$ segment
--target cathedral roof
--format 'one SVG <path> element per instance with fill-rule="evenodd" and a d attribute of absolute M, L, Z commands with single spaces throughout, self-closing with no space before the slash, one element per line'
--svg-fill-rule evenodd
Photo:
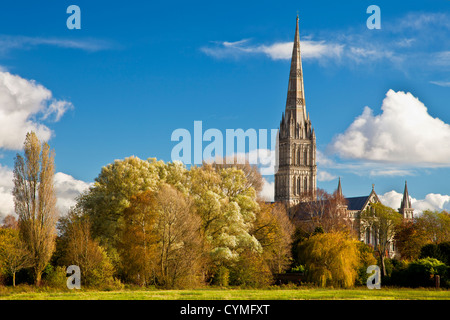
<path fill-rule="evenodd" d="M 347 210 L 357 210 L 359 211 L 363 209 L 368 200 L 370 196 L 369 194 L 368 196 L 364 196 L 356 197 L 345 198 L 348 204 Z"/>

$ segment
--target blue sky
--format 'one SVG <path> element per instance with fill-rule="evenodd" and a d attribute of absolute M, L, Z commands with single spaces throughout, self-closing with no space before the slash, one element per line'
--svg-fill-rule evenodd
<path fill-rule="evenodd" d="M 450 1 L 347 1 L 340 3 L 333 1 L 170 1 L 24 1 L 18 0 L 0 5 L 0 105 L 0 135 L 0 212 L 11 212 L 10 178 L 15 154 L 20 150 L 24 128 L 37 127 L 55 150 L 60 204 L 65 207 L 73 203 L 73 198 L 97 176 L 104 165 L 132 155 L 145 159 L 152 156 L 169 162 L 175 142 L 171 141 L 171 133 L 180 127 L 193 131 L 194 121 L 203 121 L 203 129 L 277 129 L 285 106 L 289 68 L 290 45 L 294 37 L 296 15 L 299 11 L 306 103 L 316 133 L 319 156 L 319 187 L 331 192 L 337 187 L 337 178 L 341 177 L 344 194 L 349 197 L 370 193 L 372 183 L 387 204 L 395 206 L 406 181 L 417 208 L 450 209 L 450 111 Z M 74 3 L 81 8 L 81 30 L 68 30 L 66 8 Z M 367 29 L 367 6 L 377 4 L 381 10 L 381 30 Z M 265 193 L 270 195 L 273 177 L 267 176 Z M 21 118 L 11 110 L 22 111 Z"/>

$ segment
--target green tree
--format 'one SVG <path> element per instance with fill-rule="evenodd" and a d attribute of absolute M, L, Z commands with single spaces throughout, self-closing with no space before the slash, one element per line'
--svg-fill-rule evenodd
<path fill-rule="evenodd" d="M 200 231 L 205 240 L 203 244 L 205 250 L 209 250 L 209 255 L 213 266 L 212 270 L 223 270 L 222 266 L 227 267 L 238 261 L 240 253 L 246 248 L 258 252 L 262 252 L 261 245 L 250 232 L 256 217 L 255 213 L 259 209 L 256 200 L 256 193 L 253 187 L 246 187 L 246 179 L 243 171 L 234 167 L 216 169 L 212 166 L 207 164 L 200 167 L 195 167 L 190 169 L 190 191 L 197 213 L 201 219 Z"/>
<path fill-rule="evenodd" d="M 374 203 L 362 213 L 360 217 L 364 225 L 374 231 L 377 243 L 376 244 L 375 249 L 381 260 L 382 272 L 383 277 L 387 275 L 386 271 L 385 260 L 388 254 L 389 246 L 394 239 L 396 229 L 401 220 L 401 215 L 395 210 L 380 203 Z"/>
<path fill-rule="evenodd" d="M 53 184 L 54 172 L 54 153 L 46 142 L 41 145 L 35 133 L 32 132 L 27 134 L 24 144 L 24 157 L 18 154 L 15 159 L 14 172 L 14 186 L 13 190 L 15 210 L 19 217 L 19 227 L 21 238 L 26 244 L 30 253 L 33 266 L 36 286 L 40 284 L 42 272 L 51 258 L 55 246 L 57 214 L 55 193 Z"/>

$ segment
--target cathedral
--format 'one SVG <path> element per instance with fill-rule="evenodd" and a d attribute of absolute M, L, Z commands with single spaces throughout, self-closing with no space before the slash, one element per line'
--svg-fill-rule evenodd
<path fill-rule="evenodd" d="M 277 151 L 278 167 L 275 173 L 275 201 L 285 204 L 291 218 L 304 201 L 315 201 L 317 188 L 316 141 L 315 132 L 306 108 L 300 45 L 299 26 L 297 15 L 295 34 L 290 68 L 286 106 L 279 125 Z M 370 204 L 380 202 L 373 185 L 371 192 L 366 196 L 344 198 L 340 178 L 335 192 L 344 199 L 345 204 L 341 208 L 362 242 L 372 245 L 377 245 L 376 233 L 365 225 L 364 221 L 359 220 L 360 213 L 368 208 Z M 406 219 L 412 219 L 414 210 L 411 205 L 406 182 L 405 188 L 398 212 Z M 392 240 L 389 256 L 394 257 L 396 253 L 394 242 Z"/>

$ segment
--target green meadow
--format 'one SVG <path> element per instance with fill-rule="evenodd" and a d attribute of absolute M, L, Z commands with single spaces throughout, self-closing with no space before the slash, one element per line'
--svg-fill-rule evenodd
<path fill-rule="evenodd" d="M 251 289 L 222 289 L 214 288 L 190 290 L 169 290 L 125 289 L 117 291 L 100 291 L 85 289 L 71 291 L 42 288 L 20 287 L 13 288 L 0 287 L 0 300 L 450 300 L 450 290 L 435 289 L 385 288 L 370 290 L 364 287 L 349 289 L 315 288 L 275 289 L 265 289 L 261 290 Z"/>

